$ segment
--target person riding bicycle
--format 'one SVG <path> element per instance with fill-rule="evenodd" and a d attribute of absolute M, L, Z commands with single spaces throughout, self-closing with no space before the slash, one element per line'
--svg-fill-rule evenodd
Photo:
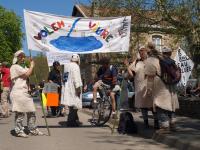
<path fill-rule="evenodd" d="M 117 70 L 114 66 L 110 65 L 110 62 L 108 58 L 107 57 L 103 57 L 100 61 L 100 63 L 103 65 L 98 69 L 97 74 L 97 78 L 99 79 L 95 83 L 93 87 L 93 102 L 96 103 L 97 101 L 97 91 L 101 86 L 102 83 L 110 86 L 110 94 L 112 105 L 112 114 L 114 118 L 116 114 L 116 103 L 115 96 L 116 92 L 120 90 L 119 84 L 118 86 L 117 83 Z"/>

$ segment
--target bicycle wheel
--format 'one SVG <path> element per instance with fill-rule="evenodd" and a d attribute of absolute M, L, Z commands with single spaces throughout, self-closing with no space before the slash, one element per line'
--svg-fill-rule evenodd
<path fill-rule="evenodd" d="M 112 107 L 110 102 L 109 99 L 99 99 L 97 103 L 96 104 L 95 108 L 93 110 L 92 119 L 91 123 L 97 126 L 103 126 L 110 118 L 112 110 Z"/>

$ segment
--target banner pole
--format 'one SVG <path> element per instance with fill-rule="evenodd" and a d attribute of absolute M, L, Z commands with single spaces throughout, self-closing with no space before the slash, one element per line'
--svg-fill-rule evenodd
<path fill-rule="evenodd" d="M 45 112 L 42 100 L 42 96 L 41 92 L 42 94 L 42 90 L 40 87 L 39 91 L 39 95 L 40 103 L 42 107 L 42 110 L 45 122 L 46 127 L 48 132 L 48 136 L 52 135 L 50 134 L 50 130 L 48 124 Z M 33 69 L 33 74 L 36 80 L 36 83 L 38 83 L 38 81 L 35 71 L 35 69 Z M 30 58 L 31 59 L 32 59 L 31 50 L 29 50 Z"/>

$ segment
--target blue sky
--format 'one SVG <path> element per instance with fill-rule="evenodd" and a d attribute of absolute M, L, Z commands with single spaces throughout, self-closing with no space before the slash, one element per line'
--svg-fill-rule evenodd
<path fill-rule="evenodd" d="M 23 22 L 22 27 L 23 32 L 25 32 L 24 25 L 24 21 L 23 10 L 25 9 L 29 10 L 42 12 L 56 14 L 60 15 L 71 16 L 73 8 L 74 5 L 77 4 L 77 1 L 82 3 L 87 4 L 89 0 L 0 0 L 0 5 L 9 10 L 10 10 L 14 11 L 17 15 L 21 17 Z M 23 48 L 27 56 L 29 53 L 27 49 L 27 47 L 26 36 L 25 39 L 23 42 Z M 37 52 L 33 52 L 33 55 L 37 54 L 35 53 Z"/>

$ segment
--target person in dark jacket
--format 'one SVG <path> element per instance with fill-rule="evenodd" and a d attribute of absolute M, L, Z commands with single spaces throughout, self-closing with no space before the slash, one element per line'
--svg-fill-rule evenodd
<path fill-rule="evenodd" d="M 60 63 L 58 61 L 54 61 L 53 63 L 53 67 L 50 73 L 49 72 L 48 81 L 51 82 L 56 83 L 59 87 L 58 86 L 59 99 L 60 101 L 61 95 L 61 88 L 62 84 L 61 79 L 61 73 L 60 69 L 61 71 Z M 57 116 L 57 114 L 59 111 L 59 107 L 55 106 L 51 106 L 51 112 L 52 116 Z"/>

